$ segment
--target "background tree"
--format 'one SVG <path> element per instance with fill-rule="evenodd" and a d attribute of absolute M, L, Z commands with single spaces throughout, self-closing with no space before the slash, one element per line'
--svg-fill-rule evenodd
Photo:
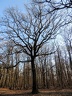
<path fill-rule="evenodd" d="M 69 57 L 69 61 L 71 70 L 72 70 L 72 28 L 67 28 L 67 30 L 64 29 L 64 33 L 65 33 L 63 36 L 64 40 L 68 53 Z"/>

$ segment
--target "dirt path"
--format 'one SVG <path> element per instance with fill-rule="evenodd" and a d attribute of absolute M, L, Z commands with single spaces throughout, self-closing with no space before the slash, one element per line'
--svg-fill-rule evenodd
<path fill-rule="evenodd" d="M 56 90 L 46 90 L 48 89 L 44 90 L 45 89 L 42 90 L 38 90 L 41 92 L 38 94 L 32 95 L 31 92 L 31 90 L 10 90 L 6 88 L 0 88 L 0 96 L 72 96 L 72 90 L 70 89 Z"/>
<path fill-rule="evenodd" d="M 3 95 L 10 94 L 11 95 L 16 94 L 20 94 L 31 93 L 31 90 L 10 90 L 6 88 L 0 88 L 0 96 Z"/>

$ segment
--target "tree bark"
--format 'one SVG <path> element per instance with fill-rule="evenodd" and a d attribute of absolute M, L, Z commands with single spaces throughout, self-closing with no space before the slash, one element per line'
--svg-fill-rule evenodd
<path fill-rule="evenodd" d="M 36 71 L 34 61 L 33 57 L 31 60 L 31 62 L 32 74 L 32 83 L 33 81 L 32 86 L 32 94 L 38 94 L 38 90 L 36 78 Z"/>

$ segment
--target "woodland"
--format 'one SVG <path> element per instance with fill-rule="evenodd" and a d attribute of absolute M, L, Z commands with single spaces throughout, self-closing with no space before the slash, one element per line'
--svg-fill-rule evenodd
<path fill-rule="evenodd" d="M 24 95 L 19 94 L 21 95 L 19 96 L 32 96 L 32 94 L 38 94 L 35 96 L 72 96 L 72 0 L 32 0 L 32 2 L 29 6 L 25 6 L 27 12 L 26 14 L 22 12 L 18 9 L 13 7 L 11 7 L 5 10 L 4 15 L 0 20 L 0 89 L 5 90 L 13 90 L 17 92 L 18 93 L 21 89 L 21 92 L 26 92 L 26 94 Z M 0 92 L 0 96 L 3 96 Z M 44 94 L 45 90 L 47 93 Z M 15 96 L 11 94 L 10 96 Z M 64 92 L 61 90 L 65 90 Z M 8 96 L 10 95 L 5 95 Z"/>

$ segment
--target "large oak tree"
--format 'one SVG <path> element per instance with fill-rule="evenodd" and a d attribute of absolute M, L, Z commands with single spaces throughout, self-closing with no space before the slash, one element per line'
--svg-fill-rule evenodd
<path fill-rule="evenodd" d="M 22 53 L 20 52 L 27 54 L 29 57 L 29 61 L 31 62 L 32 74 L 32 78 L 33 82 L 32 91 L 33 94 L 38 93 L 37 83 L 36 81 L 36 77 L 35 62 L 34 62 L 37 56 L 48 55 L 48 54 L 52 54 L 53 52 L 48 53 L 48 51 L 42 53 L 40 50 L 43 46 L 51 40 L 54 39 L 57 34 L 58 31 L 60 27 L 63 22 L 63 20 L 61 20 L 61 16 L 58 16 L 58 14 L 54 12 L 50 14 L 45 14 L 45 10 L 43 10 L 43 6 L 39 5 L 33 5 L 35 6 L 31 6 L 31 8 L 27 8 L 27 14 L 25 14 L 21 12 L 18 9 L 14 8 L 10 8 L 5 11 L 5 14 L 1 21 L 2 31 L 3 32 L 8 35 L 5 36 L 8 36 L 10 40 L 14 42 L 14 46 L 18 48 L 18 47 L 20 48 L 16 50 L 19 54 L 19 52 Z M 17 64 L 19 63 L 18 61 Z"/>

